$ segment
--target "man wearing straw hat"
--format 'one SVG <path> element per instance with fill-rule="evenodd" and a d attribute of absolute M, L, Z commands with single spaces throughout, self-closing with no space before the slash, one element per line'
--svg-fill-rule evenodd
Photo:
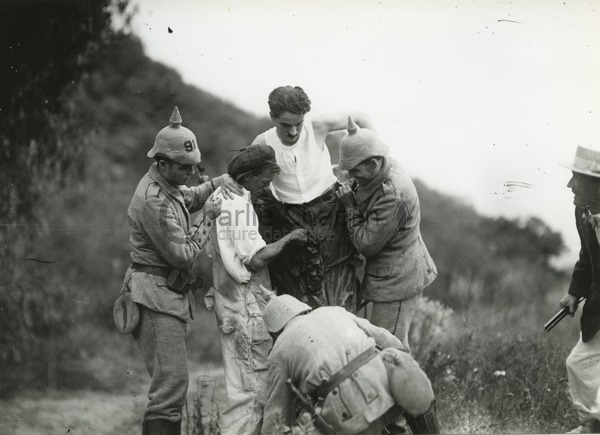
<path fill-rule="evenodd" d="M 272 183 L 272 189 L 254 201 L 265 238 L 273 240 L 280 235 L 296 228 L 305 228 L 309 233 L 309 242 L 301 247 L 289 247 L 284 254 L 270 266 L 272 282 L 279 291 L 293 295 L 314 307 L 325 305 L 343 306 L 354 312 L 357 283 L 355 267 L 356 253 L 349 239 L 345 223 L 345 212 L 335 198 L 335 190 L 339 185 L 333 170 L 326 138 L 330 132 L 343 130 L 348 113 L 326 114 L 308 117 L 312 102 L 302 88 L 297 86 L 281 86 L 270 92 L 268 100 L 271 118 L 275 126 L 257 136 L 253 143 L 273 147 L 281 171 Z M 355 119 L 362 126 L 373 128 L 370 119 L 363 113 L 354 113 Z"/>
<path fill-rule="evenodd" d="M 568 433 L 600 433 L 600 335 L 598 331 L 600 327 L 600 246 L 599 242 L 600 228 L 600 151 L 578 146 L 573 163 L 561 164 L 572 170 L 572 176 L 567 185 L 574 193 L 575 217 L 576 226 L 581 243 L 579 258 L 576 262 L 567 294 L 560 301 L 560 307 L 567 307 L 572 317 L 577 309 L 580 298 L 586 298 L 580 321 L 581 334 L 578 342 L 568 357 L 566 363 L 570 396 L 581 420 L 581 425 Z"/>
<path fill-rule="evenodd" d="M 167 126 L 160 130 L 155 139 L 154 147 L 146 155 L 157 160 L 138 184 L 128 210 L 132 264 L 127 271 L 123 287 L 131 292 L 131 298 L 140 312 L 135 324 L 120 325 L 121 332 L 131 332 L 139 347 L 151 380 L 142 428 L 143 435 L 180 435 L 182 411 L 188 386 L 186 342 L 195 305 L 193 292 L 198 288 L 198 281 L 189 272 L 195 259 L 206 242 L 215 217 L 220 213 L 220 201 L 206 201 L 217 186 L 230 192 L 242 192 L 230 175 L 225 174 L 199 186 L 189 188 L 185 186 L 201 158 L 194 133 L 183 126 L 179 110 L 175 107 Z M 193 223 L 189 213 L 199 212 Z"/>
<path fill-rule="evenodd" d="M 348 117 L 347 133 L 341 141 L 339 168 L 348 171 L 351 182 L 340 187 L 336 194 L 345 207 L 350 238 L 356 248 L 367 260 L 359 296 L 366 302 L 372 302 L 371 322 L 388 330 L 401 340 L 406 349 L 410 349 L 408 341 L 409 328 L 422 292 L 437 276 L 436 267 L 422 239 L 420 231 L 420 207 L 417 192 L 411 178 L 388 155 L 388 148 L 372 130 L 360 127 Z"/>
<path fill-rule="evenodd" d="M 267 370 L 267 357 L 273 344 L 262 318 L 262 313 L 268 299 L 274 294 L 268 290 L 271 286 L 267 265 L 283 252 L 284 247 L 293 242 L 304 243 L 307 239 L 307 232 L 303 229 L 297 229 L 268 245 L 259 234 L 258 221 L 251 202 L 251 197 L 269 186 L 273 178 L 279 171 L 274 150 L 267 145 L 252 145 L 238 151 L 229 162 L 227 173 L 243 187 L 242 194 L 226 198 L 218 187 L 213 196 L 221 201 L 221 213 L 211 234 L 209 253 L 213 260 L 213 286 L 205 297 L 207 307 L 215 310 L 219 329 L 219 339 L 223 361 L 228 402 L 222 414 L 221 434 L 226 435 L 258 435 L 263 411 L 259 398 L 265 389 Z"/>

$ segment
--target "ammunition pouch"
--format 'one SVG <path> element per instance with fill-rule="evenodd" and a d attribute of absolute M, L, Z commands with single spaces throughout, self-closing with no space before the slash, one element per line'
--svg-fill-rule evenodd
<path fill-rule="evenodd" d="M 196 292 L 203 284 L 203 280 L 199 277 L 187 273 L 181 270 L 162 267 L 142 265 L 134 262 L 131 267 L 136 271 L 147 273 L 162 277 L 166 279 L 166 284 L 169 290 L 179 294 L 185 294 L 189 291 Z"/>
<path fill-rule="evenodd" d="M 180 294 L 184 294 L 190 291 L 194 293 L 200 288 L 202 287 L 203 283 L 202 279 L 193 275 L 188 274 L 180 270 L 172 269 L 167 278 L 167 284 L 168 288 L 172 291 Z"/>

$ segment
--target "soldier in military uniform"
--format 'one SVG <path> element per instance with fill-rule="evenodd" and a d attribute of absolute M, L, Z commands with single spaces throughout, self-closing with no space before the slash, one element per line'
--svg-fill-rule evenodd
<path fill-rule="evenodd" d="M 359 295 L 364 302 L 372 302 L 371 322 L 388 330 L 401 340 L 405 348 L 409 351 L 408 330 L 422 292 L 437 276 L 436 267 L 422 239 L 420 231 L 420 207 L 417 192 L 409 175 L 393 160 L 387 156 L 388 148 L 371 129 L 358 127 L 349 117 L 347 133 L 341 141 L 339 168 L 348 171 L 351 182 L 340 187 L 335 194 L 345 207 L 350 238 L 357 251 L 367 259 Z"/>
<path fill-rule="evenodd" d="M 281 295 L 270 299 L 264 310 L 263 317 L 267 328 L 274 338 L 274 345 L 268 359 L 268 390 L 265 396 L 264 424 L 261 433 L 267 435 L 283 433 L 284 426 L 291 427 L 295 421 L 295 401 L 301 402 L 305 410 L 312 414 L 317 431 L 311 433 L 361 434 L 400 433 L 395 423 L 403 414 L 413 434 L 439 434 L 434 394 L 429 379 L 411 355 L 404 351 L 401 341 L 385 329 L 373 325 L 365 319 L 356 316 L 341 307 L 322 307 L 312 310 L 308 305 L 289 295 Z"/>
<path fill-rule="evenodd" d="M 220 201 L 206 202 L 218 185 L 227 191 L 241 192 L 237 184 L 230 176 L 225 174 L 199 186 L 189 188 L 185 186 L 201 158 L 195 135 L 183 126 L 179 110 L 175 107 L 168 125 L 157 134 L 154 145 L 147 155 L 157 160 L 138 184 L 128 210 L 132 264 L 126 273 L 124 286 L 130 288 L 132 300 L 139 306 L 139 321 L 132 333 L 140 348 L 147 370 L 152 378 L 143 423 L 143 435 L 175 435 L 181 432 L 182 409 L 188 388 L 188 375 L 185 343 L 194 309 L 194 291 L 197 287 L 195 279 L 187 273 L 206 241 L 214 220 L 220 212 Z M 190 214 L 203 209 L 192 224 Z"/>

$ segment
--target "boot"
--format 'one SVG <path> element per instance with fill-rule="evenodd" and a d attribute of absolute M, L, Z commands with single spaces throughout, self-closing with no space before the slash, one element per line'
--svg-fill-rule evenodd
<path fill-rule="evenodd" d="M 581 425 L 565 433 L 568 434 L 591 434 L 600 433 L 600 421 L 593 419 L 589 419 L 584 421 Z"/>
<path fill-rule="evenodd" d="M 181 435 L 181 420 L 177 421 L 172 421 L 164 419 L 152 419 L 148 420 L 144 420 L 143 422 L 142 435 Z"/>
<path fill-rule="evenodd" d="M 437 420 L 435 399 L 431 404 L 428 410 L 424 413 L 420 415 L 416 416 L 405 415 L 407 422 L 413 434 L 440 434 L 440 432 Z"/>

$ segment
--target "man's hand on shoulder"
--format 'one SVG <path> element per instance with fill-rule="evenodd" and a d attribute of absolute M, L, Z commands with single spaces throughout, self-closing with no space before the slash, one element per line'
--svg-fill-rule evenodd
<path fill-rule="evenodd" d="M 242 187 L 228 174 L 223 174 L 212 181 L 221 186 L 223 195 L 225 199 L 232 199 L 234 196 L 234 194 L 241 196 L 243 195 Z"/>

